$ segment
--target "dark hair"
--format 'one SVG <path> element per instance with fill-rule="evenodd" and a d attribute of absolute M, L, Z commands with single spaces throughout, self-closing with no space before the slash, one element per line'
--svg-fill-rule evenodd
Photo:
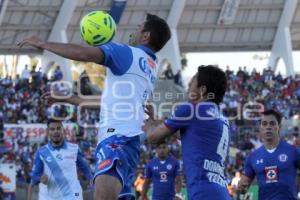
<path fill-rule="evenodd" d="M 217 67 L 211 65 L 205 66 L 203 66 L 203 65 L 198 67 L 197 80 L 198 84 L 197 82 L 198 87 L 202 86 L 206 86 L 207 90 L 206 94 L 209 95 L 209 94 L 213 94 L 212 98 L 207 99 L 217 104 L 218 106 L 223 100 L 223 98 L 225 94 L 227 86 L 227 80 L 226 75 L 222 70 Z"/>
<path fill-rule="evenodd" d="M 156 145 L 156 149 L 157 148 L 161 145 L 167 145 L 167 144 L 166 140 L 161 140 L 163 141 L 159 141 Z"/>
<path fill-rule="evenodd" d="M 170 38 L 171 36 L 171 32 L 169 27 L 165 20 L 155 15 L 154 15 L 147 13 L 146 22 L 145 20 L 143 31 L 144 32 L 150 31 L 150 36 L 149 47 L 150 45 L 153 49 L 153 50 L 157 52 L 162 49 L 167 42 Z"/>
<path fill-rule="evenodd" d="M 262 111 L 262 115 L 266 115 L 265 116 L 269 115 L 273 115 L 276 119 L 279 125 L 281 124 L 282 116 L 280 113 L 272 109 L 268 109 L 270 110 L 265 110 L 263 113 Z"/>
<path fill-rule="evenodd" d="M 47 126 L 48 126 L 52 123 L 58 123 L 62 124 L 62 120 L 60 120 L 53 118 L 49 118 L 47 121 Z"/>

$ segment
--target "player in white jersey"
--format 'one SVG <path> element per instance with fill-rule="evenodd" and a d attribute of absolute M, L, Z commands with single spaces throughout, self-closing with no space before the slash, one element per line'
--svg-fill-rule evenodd
<path fill-rule="evenodd" d="M 83 200 L 82 193 L 82 189 L 78 179 L 77 170 L 78 169 L 82 171 L 86 179 L 92 180 L 92 175 L 88 164 L 81 153 L 77 144 L 73 144 L 66 141 L 64 137 L 63 125 L 61 121 L 49 120 L 48 125 L 48 131 L 50 142 L 37 150 L 32 171 L 32 179 L 28 191 L 28 200 L 31 200 L 32 194 L 32 185 L 43 184 L 47 186 L 40 186 L 41 190 L 39 196 L 40 200 Z M 47 196 L 46 199 L 43 197 Z"/>
<path fill-rule="evenodd" d="M 45 49 L 63 57 L 80 61 L 93 62 L 107 66 L 107 72 L 105 90 L 101 98 L 101 106 L 99 134 L 99 139 L 96 154 L 97 160 L 94 179 L 95 185 L 95 189 L 94 200 L 134 199 L 134 195 L 131 191 L 131 187 L 139 159 L 140 151 L 140 144 L 139 135 L 143 133 L 142 129 L 144 118 L 144 106 L 153 90 L 158 71 L 157 66 L 155 53 L 161 50 L 171 36 L 170 28 L 164 20 L 154 15 L 147 14 L 146 20 L 139 27 L 135 32 L 130 35 L 129 45 L 114 43 L 109 43 L 105 45 L 97 47 L 85 47 L 78 45 L 46 42 L 34 37 L 27 38 L 18 44 L 19 46 L 28 45 L 41 49 Z M 74 97 L 69 102 L 77 103 L 82 100 Z"/>

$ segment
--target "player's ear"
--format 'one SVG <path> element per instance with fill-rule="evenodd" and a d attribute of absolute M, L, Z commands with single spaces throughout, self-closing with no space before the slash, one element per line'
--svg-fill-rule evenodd
<path fill-rule="evenodd" d="M 148 31 L 144 31 L 146 32 L 142 32 L 142 40 L 143 42 L 147 42 L 147 44 L 150 40 L 151 33 Z"/>
<path fill-rule="evenodd" d="M 203 85 L 199 87 L 200 96 L 203 97 L 207 92 L 207 87 L 204 85 Z"/>

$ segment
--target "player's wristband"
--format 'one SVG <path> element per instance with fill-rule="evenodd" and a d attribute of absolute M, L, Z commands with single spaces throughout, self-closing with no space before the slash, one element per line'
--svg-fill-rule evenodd
<path fill-rule="evenodd" d="M 181 199 L 183 198 L 183 197 L 182 193 L 176 193 L 175 197 L 177 197 Z"/>

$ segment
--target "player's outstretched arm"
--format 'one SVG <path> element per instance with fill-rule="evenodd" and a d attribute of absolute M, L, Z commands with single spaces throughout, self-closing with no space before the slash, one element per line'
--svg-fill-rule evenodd
<path fill-rule="evenodd" d="M 157 143 L 157 142 L 161 141 L 167 137 L 171 136 L 174 132 L 169 129 L 165 124 L 162 124 L 153 131 L 149 133 L 145 133 L 147 134 L 147 138 L 149 142 L 153 143 Z"/>
<path fill-rule="evenodd" d="M 94 104 L 100 102 L 100 95 L 99 98 L 87 99 L 80 98 L 80 97 L 76 95 L 72 95 L 71 97 L 64 99 L 59 99 L 54 97 L 56 96 L 52 96 L 50 92 L 46 92 L 48 93 L 44 93 L 41 97 L 42 100 L 44 105 L 50 106 L 56 103 L 67 103 L 72 104 L 77 106 L 81 104 L 82 103 L 93 103 L 94 106 L 91 107 L 95 107 L 98 108 L 100 107 L 100 103 L 99 105 Z"/>
<path fill-rule="evenodd" d="M 59 43 L 49 42 L 43 41 L 38 38 L 34 36 L 27 38 L 17 44 L 17 46 L 22 47 L 25 45 L 28 45 L 39 49 L 46 50 L 47 50 L 53 53 L 66 58 L 79 61 L 88 62 L 102 63 L 104 60 L 104 56 L 103 51 L 96 47 L 87 47 L 75 44 L 63 43 Z"/>
<path fill-rule="evenodd" d="M 241 179 L 238 184 L 238 190 L 241 191 L 239 192 L 243 194 L 246 193 L 253 179 L 253 178 L 248 177 L 244 175 L 243 176 L 242 174 Z"/>
<path fill-rule="evenodd" d="M 182 199 L 181 188 L 182 190 L 182 176 L 178 175 L 177 177 L 176 175 L 175 184 L 176 182 L 175 187 L 175 191 L 176 193 L 175 200 L 180 199 Z"/>

